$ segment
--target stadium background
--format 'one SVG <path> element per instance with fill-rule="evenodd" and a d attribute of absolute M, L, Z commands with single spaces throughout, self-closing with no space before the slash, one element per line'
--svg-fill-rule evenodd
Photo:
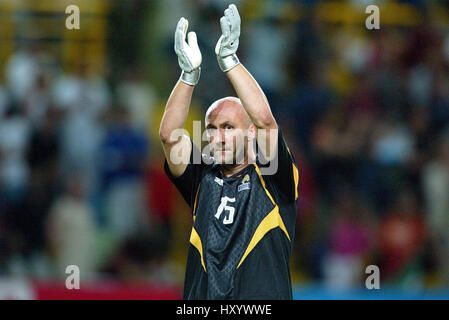
<path fill-rule="evenodd" d="M 163 155 L 157 135 L 164 104 L 180 73 L 173 47 L 173 31 L 180 16 L 188 17 L 191 29 L 197 32 L 203 57 L 201 80 L 194 93 L 189 122 L 202 119 L 206 107 L 217 98 L 235 94 L 218 67 L 213 50 L 220 33 L 218 19 L 230 1 L 216 0 L 68 0 L 0 0 L 0 299 L 23 298 L 179 298 L 182 291 L 187 246 L 191 225 L 187 206 L 162 172 Z M 314 1 L 235 0 L 242 16 L 242 33 L 238 55 L 264 90 L 300 168 L 300 202 L 291 268 L 296 299 L 449 298 L 449 5 L 447 1 L 401 0 Z M 79 265 L 81 273 L 81 291 L 68 291 L 64 286 L 66 265 Z M 378 265 L 381 273 L 381 290 L 365 290 L 365 266 Z M 380 7 L 380 30 L 365 29 L 365 7 L 371 3 Z M 80 30 L 65 29 L 65 7 L 78 4 L 81 14 Z"/>

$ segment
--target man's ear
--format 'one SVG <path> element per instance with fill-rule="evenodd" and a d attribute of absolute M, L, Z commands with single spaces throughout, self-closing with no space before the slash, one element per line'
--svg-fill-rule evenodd
<path fill-rule="evenodd" d="M 248 128 L 248 141 L 251 141 L 255 139 L 256 135 L 256 127 L 252 122 Z"/>

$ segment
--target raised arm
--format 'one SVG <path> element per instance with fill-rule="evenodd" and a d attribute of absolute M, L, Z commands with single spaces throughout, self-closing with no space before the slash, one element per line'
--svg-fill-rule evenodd
<path fill-rule="evenodd" d="M 242 64 L 238 64 L 226 73 L 243 105 L 255 126 L 259 129 L 277 129 L 277 125 L 270 108 L 269 103 L 265 95 L 255 79 L 252 76 L 249 72 Z"/>
<path fill-rule="evenodd" d="M 181 76 L 171 93 L 166 105 L 163 117 L 160 125 L 159 134 L 167 161 L 171 172 L 174 176 L 179 176 L 183 174 L 187 166 L 190 157 L 192 145 L 189 138 L 179 133 L 184 129 L 194 88 L 199 80 L 200 74 L 200 66 L 202 58 L 201 53 L 198 46 L 195 32 L 189 32 L 188 37 L 188 44 L 185 40 L 188 27 L 188 21 L 182 17 L 178 23 L 175 34 L 175 51 L 178 56 L 178 62 L 182 70 Z"/>
<path fill-rule="evenodd" d="M 225 11 L 223 16 L 220 20 L 222 35 L 218 41 L 215 49 L 217 57 L 218 63 L 222 71 L 226 73 L 251 120 L 257 128 L 257 141 L 265 157 L 272 158 L 273 154 L 270 150 L 274 150 L 277 142 L 277 125 L 272 113 L 268 102 L 262 90 L 256 81 L 245 67 L 240 63 L 236 53 L 239 44 L 240 28 L 240 17 L 237 9 L 235 5 L 231 4 Z"/>

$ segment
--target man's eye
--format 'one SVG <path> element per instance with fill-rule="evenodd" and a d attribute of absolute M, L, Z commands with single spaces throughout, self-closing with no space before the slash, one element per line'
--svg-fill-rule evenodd
<path fill-rule="evenodd" d="M 234 128 L 233 127 L 229 125 L 226 125 L 225 128 L 226 130 L 230 130 Z"/>

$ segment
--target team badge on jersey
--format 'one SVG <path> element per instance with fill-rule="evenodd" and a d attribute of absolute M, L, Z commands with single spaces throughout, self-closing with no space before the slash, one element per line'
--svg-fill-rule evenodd
<path fill-rule="evenodd" d="M 243 190 L 249 190 L 250 188 L 250 177 L 247 173 L 242 180 L 241 183 L 238 187 L 238 192 L 242 191 Z"/>

